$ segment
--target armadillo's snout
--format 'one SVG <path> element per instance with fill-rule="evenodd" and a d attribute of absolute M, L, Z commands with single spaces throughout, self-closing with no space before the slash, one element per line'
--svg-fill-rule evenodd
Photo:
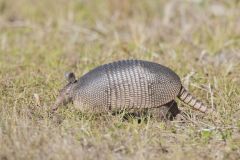
<path fill-rule="evenodd" d="M 57 98 L 55 102 L 52 107 L 52 111 L 56 111 L 57 110 L 59 106 L 63 105 L 64 106 L 71 102 L 72 102 L 72 98 L 68 95 L 70 94 L 65 94 L 61 93 Z"/>
<path fill-rule="evenodd" d="M 59 106 L 63 105 L 67 105 L 68 103 L 72 102 L 73 90 L 74 86 L 76 85 L 76 81 L 74 73 L 70 72 L 65 74 L 65 78 L 67 79 L 68 83 L 60 92 L 60 93 L 52 107 L 52 111 L 56 111 L 57 110 Z"/>
<path fill-rule="evenodd" d="M 62 102 L 63 101 L 59 98 L 58 97 L 55 103 L 54 103 L 52 107 L 52 111 L 56 111 L 61 104 Z"/>

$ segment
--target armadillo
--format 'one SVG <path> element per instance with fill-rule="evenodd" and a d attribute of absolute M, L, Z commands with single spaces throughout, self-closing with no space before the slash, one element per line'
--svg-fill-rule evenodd
<path fill-rule="evenodd" d="M 72 72 L 67 74 L 66 76 L 68 83 L 61 91 L 52 109 L 55 110 L 61 105 L 65 105 L 71 102 L 82 111 L 102 112 L 131 109 L 143 109 L 158 108 L 172 101 L 176 98 L 178 98 L 182 101 L 195 109 L 205 113 L 212 110 L 206 106 L 199 100 L 194 97 L 184 88 L 178 75 L 169 68 L 154 62 L 152 62 L 141 60 L 122 60 L 102 65 L 90 71 L 77 80 Z"/>

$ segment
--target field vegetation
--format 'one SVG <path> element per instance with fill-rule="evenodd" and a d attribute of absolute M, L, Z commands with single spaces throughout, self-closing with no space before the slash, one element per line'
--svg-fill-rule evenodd
<path fill-rule="evenodd" d="M 235 160 L 240 159 L 240 0 L 188 0 L 184 1 L 176 0 L 108 0 L 104 1 L 96 0 L 0 0 L 0 159 L 6 160 L 19 159 L 135 159 L 167 159 L 171 160 L 196 159 L 230 159 Z M 146 115 L 124 119 L 124 114 L 114 115 L 108 114 L 99 116 L 94 114 L 83 114 L 71 105 L 61 108 L 53 115 L 49 113 L 50 107 L 58 94 L 58 90 L 67 83 L 63 76 L 66 71 L 73 71 L 79 77 L 98 65 L 121 59 L 142 59 L 156 62 L 172 68 L 180 76 L 185 87 L 211 107 L 215 107 L 219 117 L 214 117 L 198 112 L 178 101 L 178 105 L 184 114 L 186 119 L 181 121 L 177 120 L 161 122 Z"/>

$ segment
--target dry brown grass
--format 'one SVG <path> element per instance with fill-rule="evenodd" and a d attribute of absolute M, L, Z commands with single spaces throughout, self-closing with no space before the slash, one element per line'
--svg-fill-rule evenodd
<path fill-rule="evenodd" d="M 133 0 L 127 1 L 109 0 L 105 1 L 69 0 L 40 0 L 0 0 L 0 126 L 0 159 L 8 160 L 15 159 L 155 159 L 240 159 L 240 76 L 240 0 L 217 0 L 213 1 L 207 0 L 170 1 L 146 0 L 141 1 Z M 63 73 L 70 70 L 75 72 L 79 76 L 96 66 L 115 60 L 133 58 L 155 61 L 170 67 L 179 74 L 187 88 L 211 106 L 215 105 L 217 110 L 221 117 L 214 119 L 210 116 L 204 116 L 200 113 L 192 110 L 180 103 L 180 107 L 188 115 L 188 119 L 185 123 L 174 121 L 168 123 L 155 121 L 147 116 L 139 123 L 137 118 L 133 117 L 128 120 L 123 120 L 122 115 L 113 116 L 109 115 L 100 116 L 92 115 L 84 115 L 75 109 L 71 105 L 58 111 L 58 114 L 53 117 L 48 114 L 49 107 L 53 102 L 58 91 L 64 84 Z"/>

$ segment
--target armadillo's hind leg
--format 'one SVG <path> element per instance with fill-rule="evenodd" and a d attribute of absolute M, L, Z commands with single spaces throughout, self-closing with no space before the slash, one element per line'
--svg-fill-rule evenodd
<path fill-rule="evenodd" d="M 176 102 L 173 100 L 166 104 L 157 108 L 153 108 L 149 109 L 149 113 L 151 114 L 154 119 L 164 121 L 169 120 L 173 120 L 180 112 L 180 111 Z"/>

